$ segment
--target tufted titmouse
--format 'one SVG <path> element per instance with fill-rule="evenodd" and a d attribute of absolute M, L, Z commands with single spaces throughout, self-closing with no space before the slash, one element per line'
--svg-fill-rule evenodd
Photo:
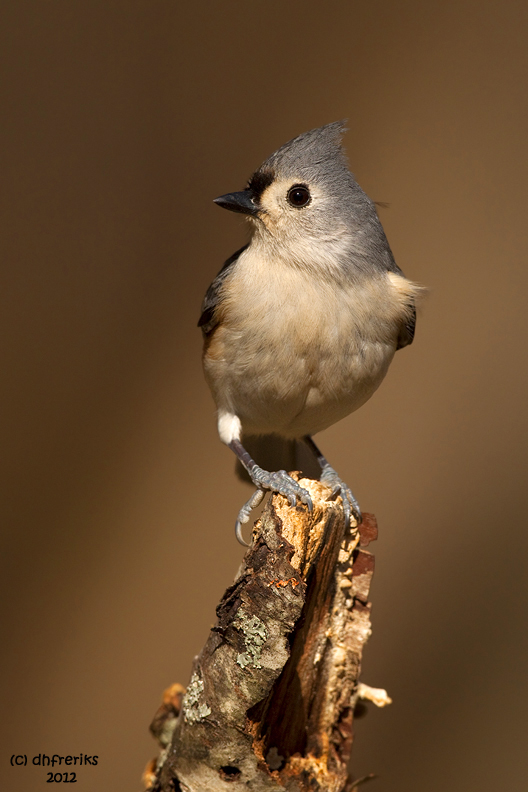
<path fill-rule="evenodd" d="M 252 240 L 227 260 L 205 295 L 199 324 L 204 334 L 203 363 L 206 377 L 218 409 L 218 429 L 221 440 L 233 450 L 258 490 L 241 510 L 236 525 L 236 536 L 242 543 L 241 526 L 267 490 L 283 494 L 292 506 L 298 501 L 312 509 L 311 495 L 283 470 L 271 473 L 259 467 L 241 443 L 243 434 L 275 434 L 285 438 L 303 439 L 315 454 L 321 467 L 321 480 L 341 496 L 347 522 L 352 511 L 359 523 L 362 515 L 353 494 L 320 452 L 310 436 L 332 425 L 365 403 L 380 385 L 396 350 L 413 342 L 416 318 L 415 302 L 422 288 L 406 279 L 395 262 L 372 201 L 363 192 L 348 169 L 341 143 L 344 125 L 339 121 L 305 133 L 283 145 L 260 166 L 243 191 L 227 194 L 214 200 L 219 206 L 246 215 L 252 225 Z"/>

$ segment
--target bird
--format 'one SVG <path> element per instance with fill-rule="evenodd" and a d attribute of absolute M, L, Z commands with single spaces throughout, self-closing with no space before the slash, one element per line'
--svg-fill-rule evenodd
<path fill-rule="evenodd" d="M 315 455 L 321 470 L 320 480 L 341 497 L 347 525 L 353 515 L 358 525 L 362 514 L 356 498 L 313 441 L 313 436 L 360 408 L 380 386 L 396 351 L 412 343 L 415 332 L 417 302 L 424 288 L 406 278 L 396 263 L 373 202 L 362 190 L 349 169 L 342 139 L 347 126 L 341 120 L 308 131 L 283 144 L 253 174 L 243 190 L 222 195 L 213 201 L 220 207 L 246 216 L 251 228 L 251 240 L 229 257 L 205 293 L 198 325 L 203 333 L 203 370 L 216 405 L 219 438 L 233 451 L 257 489 L 240 511 L 235 526 L 236 538 L 245 546 L 241 528 L 267 491 L 282 494 L 292 507 L 302 503 L 311 511 L 313 506 L 310 494 L 284 470 L 265 470 L 251 457 L 243 443 L 245 435 L 275 435 L 288 441 L 303 441 Z"/>

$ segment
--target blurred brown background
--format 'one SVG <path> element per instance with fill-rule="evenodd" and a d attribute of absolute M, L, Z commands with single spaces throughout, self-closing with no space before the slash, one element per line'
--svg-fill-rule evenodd
<path fill-rule="evenodd" d="M 526 601 L 527 169 L 527 5 L 522 2 L 282 2 L 123 0 L 15 0 L 0 7 L 2 97 L 1 475 L 3 663 L 3 783 L 13 792 L 43 789 L 45 769 L 9 767 L 11 754 L 98 754 L 99 766 L 79 770 L 79 791 L 140 790 L 141 769 L 157 749 L 147 730 L 163 689 L 173 681 L 187 682 L 193 656 L 205 641 L 218 598 L 235 573 L 242 551 L 233 538 L 233 520 L 249 490 L 234 478 L 232 453 L 217 440 L 213 403 L 201 375 L 201 336 L 195 326 L 203 293 L 222 263 L 247 238 L 243 222 L 211 204 L 216 195 L 243 187 L 252 170 L 279 145 L 300 132 L 337 119 L 348 118 L 347 148 L 353 172 L 370 196 L 391 206 L 379 212 L 397 260 L 408 276 L 431 287 L 413 346 L 399 353 L 380 392 L 359 412 L 318 437 L 325 452 L 381 526 L 373 598 L 374 633 L 364 659 L 363 681 L 387 688 L 395 704 L 357 723 L 353 768 L 356 774 L 379 773 L 372 792 L 526 791 Z"/>

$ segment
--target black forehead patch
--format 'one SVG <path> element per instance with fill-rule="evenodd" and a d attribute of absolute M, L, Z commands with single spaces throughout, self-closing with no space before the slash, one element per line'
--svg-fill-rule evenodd
<path fill-rule="evenodd" d="M 248 188 L 253 192 L 256 199 L 259 199 L 266 188 L 270 186 L 273 182 L 275 177 L 273 171 L 269 170 L 258 170 L 253 174 L 248 183 Z"/>

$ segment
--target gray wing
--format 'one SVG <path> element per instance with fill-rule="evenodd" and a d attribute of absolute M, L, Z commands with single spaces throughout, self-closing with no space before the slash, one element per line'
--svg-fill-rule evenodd
<path fill-rule="evenodd" d="M 396 348 L 398 350 L 406 346 L 411 344 L 414 338 L 416 322 L 416 310 L 413 303 L 410 307 L 412 310 L 406 323 L 401 327 Z"/>
<path fill-rule="evenodd" d="M 416 309 L 413 300 L 409 305 L 410 312 L 408 320 L 401 326 L 397 342 L 397 350 L 411 344 L 414 338 L 416 322 Z M 391 250 L 387 241 L 387 249 L 385 253 L 385 263 L 387 270 L 395 273 L 404 277 L 404 274 L 395 261 Z"/>
<path fill-rule="evenodd" d="M 221 287 L 241 254 L 248 247 L 249 243 L 236 252 L 226 261 L 206 292 L 201 309 L 201 314 L 198 325 L 206 336 L 214 330 L 218 323 L 215 314 L 215 310 L 218 304 Z"/>

